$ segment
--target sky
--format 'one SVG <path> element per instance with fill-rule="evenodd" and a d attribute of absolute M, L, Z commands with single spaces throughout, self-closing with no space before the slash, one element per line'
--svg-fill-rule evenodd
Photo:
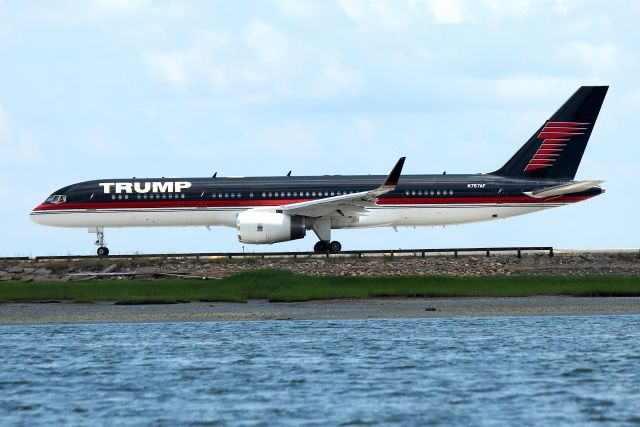
<path fill-rule="evenodd" d="M 333 237 L 347 249 L 471 247 L 525 245 L 549 245 L 559 248 L 639 248 L 638 206 L 640 95 L 640 1 L 521 0 L 354 0 L 192 1 L 110 0 L 0 2 L 0 256 L 93 254 L 95 236 L 82 229 L 51 228 L 31 223 L 27 213 L 57 189 L 75 182 L 102 178 L 155 177 L 250 176 L 343 174 L 386 174 L 399 156 L 407 156 L 404 173 L 485 173 L 499 168 L 580 85 L 611 85 L 576 179 L 605 179 L 606 194 L 577 204 L 499 221 L 443 227 L 351 230 L 334 230 Z M 110 228 L 104 231 L 111 253 L 130 253 L 243 251 L 233 228 Z M 243 245 L 246 251 L 310 250 L 317 239 L 312 232 L 305 239 L 267 246 Z"/>

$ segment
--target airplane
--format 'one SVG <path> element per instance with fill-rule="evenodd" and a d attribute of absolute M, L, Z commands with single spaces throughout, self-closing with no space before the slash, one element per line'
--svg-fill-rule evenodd
<path fill-rule="evenodd" d="M 236 228 L 239 242 L 250 244 L 270 244 L 304 238 L 311 229 L 319 239 L 313 250 L 317 252 L 338 252 L 343 248 L 340 242 L 331 240 L 331 230 L 370 227 L 431 226 L 467 223 L 507 218 L 582 201 L 603 193 L 602 180 L 573 181 L 609 86 L 581 86 L 500 169 L 484 174 L 401 175 L 405 157 L 400 158 L 387 176 L 373 175 L 344 175 L 259 177 L 218 177 L 217 172 L 210 178 L 101 179 L 77 183 L 58 189 L 30 212 L 30 219 L 39 224 L 61 227 L 83 227 L 96 234 L 97 255 L 106 257 L 109 253 L 104 237 L 104 228 L 115 227 L 198 226 L 224 226 Z"/>

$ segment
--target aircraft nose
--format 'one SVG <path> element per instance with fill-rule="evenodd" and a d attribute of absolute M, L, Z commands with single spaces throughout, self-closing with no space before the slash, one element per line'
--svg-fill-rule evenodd
<path fill-rule="evenodd" d="M 43 225 L 47 225 L 47 222 L 44 220 L 46 215 L 46 209 L 43 204 L 41 204 L 37 206 L 30 212 L 29 216 L 32 221 L 39 224 Z"/>

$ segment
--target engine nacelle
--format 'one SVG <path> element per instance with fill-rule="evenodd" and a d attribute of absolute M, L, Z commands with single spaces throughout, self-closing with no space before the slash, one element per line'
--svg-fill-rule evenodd
<path fill-rule="evenodd" d="M 306 233 L 304 218 L 275 212 L 245 211 L 237 214 L 237 230 L 238 240 L 243 243 L 260 244 L 267 244 L 299 239 L 305 237 Z"/>

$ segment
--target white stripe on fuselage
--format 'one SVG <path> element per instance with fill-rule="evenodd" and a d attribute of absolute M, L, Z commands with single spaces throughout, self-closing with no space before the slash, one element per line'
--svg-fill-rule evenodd
<path fill-rule="evenodd" d="M 203 207 L 189 208 L 130 208 L 88 210 L 84 209 L 64 210 L 33 211 L 30 216 L 34 222 L 44 225 L 63 227 L 110 227 L 114 228 L 129 227 L 180 226 L 219 226 L 236 227 L 236 215 L 252 207 L 221 207 L 209 208 Z M 388 205 L 369 208 L 369 214 L 351 220 L 347 217 L 334 219 L 332 228 L 354 228 L 388 226 L 426 226 L 458 224 L 505 218 L 529 213 L 563 205 L 566 203 L 514 203 L 512 204 L 470 204 L 414 205 L 410 207 L 403 205 Z"/>

